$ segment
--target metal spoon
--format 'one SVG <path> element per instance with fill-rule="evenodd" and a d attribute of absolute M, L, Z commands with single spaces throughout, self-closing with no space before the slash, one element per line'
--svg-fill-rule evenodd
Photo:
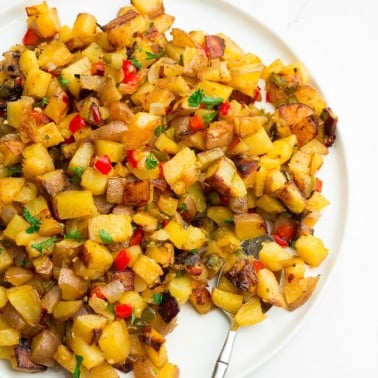
<path fill-rule="evenodd" d="M 230 323 L 230 327 L 227 334 L 224 344 L 219 354 L 215 364 L 213 372 L 211 378 L 223 378 L 225 375 L 229 365 L 229 361 L 230 361 L 234 343 L 237 335 L 237 331 L 238 327 L 234 320 L 233 316 L 225 310 L 221 309 L 222 313 L 226 316 Z M 257 237 L 252 239 L 246 240 L 241 243 L 241 247 L 243 251 L 246 255 L 252 255 L 256 258 L 258 258 L 259 251 L 262 249 L 262 243 L 268 241 L 273 241 L 272 237 L 268 235 Z M 218 275 L 215 284 L 217 288 L 222 277 L 224 269 L 224 264 Z M 270 306 L 265 310 L 267 311 Z"/>

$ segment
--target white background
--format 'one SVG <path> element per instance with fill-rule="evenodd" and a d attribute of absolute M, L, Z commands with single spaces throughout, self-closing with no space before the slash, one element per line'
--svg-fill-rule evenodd
<path fill-rule="evenodd" d="M 339 259 L 324 290 L 312 314 L 290 342 L 269 361 L 252 374 L 253 378 L 270 378 L 274 377 L 289 378 L 320 378 L 378 377 L 378 317 L 377 268 L 378 258 L 376 216 L 378 210 L 377 187 L 378 142 L 377 138 L 378 120 L 377 116 L 378 84 L 377 74 L 378 64 L 378 7 L 375 1 L 363 0 L 357 1 L 303 0 L 278 1 L 274 0 L 251 0 L 234 2 L 270 28 L 306 63 L 333 109 L 339 115 L 339 129 L 347 156 L 349 182 L 344 183 L 349 186 L 350 198 L 348 224 Z"/>

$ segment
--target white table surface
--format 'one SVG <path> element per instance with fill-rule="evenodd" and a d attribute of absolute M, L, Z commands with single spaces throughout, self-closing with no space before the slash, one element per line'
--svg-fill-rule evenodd
<path fill-rule="evenodd" d="M 375 1 L 363 0 L 292 0 L 288 1 L 268 0 L 248 0 L 231 3 L 244 9 L 280 36 L 308 67 L 334 110 L 339 116 L 339 131 L 347 154 L 348 182 L 350 196 L 348 224 L 339 259 L 324 290 L 314 310 L 303 326 L 283 349 L 253 374 L 253 378 L 340 378 L 359 377 L 363 378 L 378 377 L 378 289 L 377 271 L 378 257 L 376 222 L 375 216 L 378 210 L 377 190 L 378 174 L 377 164 L 378 160 L 377 74 L 378 64 L 378 6 Z"/>

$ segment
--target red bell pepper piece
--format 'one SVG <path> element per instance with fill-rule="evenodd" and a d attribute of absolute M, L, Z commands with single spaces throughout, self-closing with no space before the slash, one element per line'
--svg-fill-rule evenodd
<path fill-rule="evenodd" d="M 91 74 L 94 75 L 104 76 L 105 70 L 105 65 L 103 61 L 99 61 L 94 63 L 93 63 L 91 67 Z"/>
<path fill-rule="evenodd" d="M 105 175 L 109 173 L 112 169 L 112 165 L 110 159 L 107 155 L 102 155 L 97 157 L 94 164 L 94 168 L 99 172 Z"/>
<path fill-rule="evenodd" d="M 78 131 L 86 126 L 86 122 L 85 121 L 80 115 L 81 114 L 78 114 L 70 121 L 69 128 L 72 133 L 74 133 Z"/>
<path fill-rule="evenodd" d="M 133 311 L 132 308 L 132 306 L 128 304 L 118 304 L 114 306 L 114 311 L 116 316 L 121 319 L 125 319 L 131 316 Z"/>
<path fill-rule="evenodd" d="M 130 239 L 129 245 L 132 246 L 139 245 L 141 242 L 143 237 L 143 233 L 142 229 L 138 228 L 134 231 L 134 232 Z"/>
<path fill-rule="evenodd" d="M 138 164 L 138 161 L 136 155 L 136 151 L 135 149 L 131 149 L 127 151 L 127 161 L 131 168 L 137 168 Z"/>
<path fill-rule="evenodd" d="M 105 300 L 106 298 L 104 294 L 102 292 L 100 287 L 98 286 L 94 287 L 90 290 L 89 298 L 90 297 L 91 297 L 95 296 L 101 299 Z"/>
<path fill-rule="evenodd" d="M 289 245 L 295 236 L 296 232 L 296 229 L 291 225 L 286 223 L 284 224 L 283 224 L 279 227 L 274 235 L 272 235 L 273 239 L 280 245 L 286 247 Z"/>
<path fill-rule="evenodd" d="M 257 86 L 253 94 L 252 99 L 252 103 L 253 103 L 260 99 L 261 97 L 261 88 Z"/>
<path fill-rule="evenodd" d="M 228 102 L 224 102 L 220 105 L 219 110 L 220 115 L 224 117 L 227 116 L 231 108 L 231 104 Z"/>
<path fill-rule="evenodd" d="M 25 46 L 36 46 L 39 40 L 39 37 L 37 33 L 34 29 L 30 28 L 28 28 L 23 37 L 22 42 Z"/>
<path fill-rule="evenodd" d="M 131 259 L 131 257 L 127 250 L 125 249 L 121 249 L 116 256 L 113 263 L 114 267 L 117 271 L 124 271 L 128 265 Z"/>
<path fill-rule="evenodd" d="M 123 75 L 124 73 L 123 83 L 133 85 L 137 84 L 138 80 L 138 74 L 136 66 L 135 67 L 131 60 L 123 60 L 122 65 Z"/>
<path fill-rule="evenodd" d="M 189 124 L 192 131 L 198 131 L 204 129 L 204 122 L 202 118 L 198 115 L 196 114 L 190 118 L 190 122 Z"/>
<path fill-rule="evenodd" d="M 253 260 L 253 266 L 257 274 L 258 272 L 258 271 L 264 268 L 265 267 L 263 263 L 259 260 Z"/>
<path fill-rule="evenodd" d="M 317 178 L 315 180 L 315 191 L 320 193 L 322 190 L 323 183 L 321 179 Z"/>

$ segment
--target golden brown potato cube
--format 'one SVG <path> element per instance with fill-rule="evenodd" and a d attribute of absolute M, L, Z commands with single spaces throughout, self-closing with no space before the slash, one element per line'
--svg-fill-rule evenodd
<path fill-rule="evenodd" d="M 8 177 L 4 178 L 0 178 L 0 198 L 3 203 L 11 203 L 14 199 L 14 198 L 17 194 L 24 186 L 25 182 L 25 178 L 20 177 Z"/>
<path fill-rule="evenodd" d="M 129 215 L 125 214 L 109 214 L 105 215 L 99 215 L 92 217 L 89 221 L 88 226 L 89 238 L 94 241 L 98 243 L 106 244 L 116 242 L 120 242 L 127 241 L 132 234 L 131 219 Z"/>
<path fill-rule="evenodd" d="M 113 258 L 109 250 L 105 246 L 94 241 L 89 239 L 85 241 L 83 250 L 80 254 L 80 257 L 84 264 L 88 269 L 92 269 L 100 273 L 106 272 L 110 267 L 113 262 Z"/>
<path fill-rule="evenodd" d="M 63 300 L 73 300 L 81 298 L 85 294 L 87 290 L 88 286 L 87 280 L 83 278 L 76 275 L 73 270 L 63 267 L 60 270 L 58 280 L 58 285 L 61 290 Z"/>
<path fill-rule="evenodd" d="M 109 364 L 124 363 L 126 360 L 130 352 L 130 346 L 129 335 L 127 327 L 125 321 L 120 319 L 121 320 L 116 320 L 108 324 L 104 329 L 99 339 L 98 343 L 101 349 L 104 354 L 106 360 Z"/>
<path fill-rule="evenodd" d="M 130 6 L 123 9 L 121 14 L 116 18 L 104 26 L 103 25 L 103 30 L 107 33 L 107 37 L 112 45 L 118 48 L 123 47 L 130 47 L 135 40 L 134 33 L 141 32 L 145 31 L 146 25 L 146 21 L 144 18 L 134 7 Z"/>
<path fill-rule="evenodd" d="M 167 363 L 168 363 L 168 355 L 166 345 L 164 342 L 157 350 L 152 346 L 147 344 L 141 344 L 143 345 L 143 349 L 145 353 L 147 356 L 157 368 L 161 368 L 162 367 Z"/>
<path fill-rule="evenodd" d="M 108 322 L 107 318 L 100 315 L 94 314 L 83 314 L 85 315 L 80 315 L 75 318 L 72 325 L 72 333 L 82 338 L 86 343 L 91 344 L 97 341 L 98 336 L 100 335 Z"/>
<path fill-rule="evenodd" d="M 273 272 L 266 268 L 262 268 L 264 269 L 259 270 L 257 274 L 258 281 L 257 288 L 257 294 L 262 300 L 275 306 L 286 308 L 287 306 L 284 298 L 281 292 L 279 284 Z"/>
<path fill-rule="evenodd" d="M 92 15 L 88 13 L 79 13 L 76 18 L 72 29 L 73 37 L 79 41 L 80 45 L 84 46 L 88 45 L 95 40 L 95 38 L 97 27 L 97 22 L 96 18 Z"/>
<path fill-rule="evenodd" d="M 83 300 L 74 300 L 72 301 L 58 301 L 54 308 L 53 315 L 56 320 L 61 321 L 65 321 L 69 319 L 79 311 L 83 304 Z"/>
<path fill-rule="evenodd" d="M 133 266 L 133 271 L 141 277 L 149 286 L 154 284 L 159 281 L 160 277 L 163 273 L 163 271 L 159 264 L 156 261 L 149 257 L 142 254 L 137 260 Z"/>
<path fill-rule="evenodd" d="M 71 339 L 69 345 L 72 350 L 76 356 L 82 356 L 83 358 L 82 365 L 88 369 L 90 369 L 94 367 L 99 366 L 106 360 L 104 354 L 99 347 L 95 344 L 91 345 L 87 343 L 79 336 L 73 335 Z"/>
<path fill-rule="evenodd" d="M 5 166 L 9 166 L 14 165 L 21 162 L 22 152 L 25 146 L 23 142 L 20 139 L 18 135 L 14 134 L 8 134 L 0 138 L 0 162 Z"/>
<path fill-rule="evenodd" d="M 221 290 L 217 288 L 214 288 L 212 292 L 212 300 L 213 302 L 216 306 L 221 308 L 228 312 L 235 314 L 241 307 L 243 303 L 243 296 L 238 294 L 233 293 Z"/>
<path fill-rule="evenodd" d="M 302 213 L 305 208 L 306 204 L 306 200 L 305 199 L 294 182 L 288 182 L 275 192 L 275 193 L 285 206 L 292 212 L 296 214 Z"/>
<path fill-rule="evenodd" d="M 39 175 L 42 175 L 47 172 L 52 171 L 55 169 L 54 163 L 46 147 L 39 143 L 29 144 L 23 151 L 22 154 L 24 158 L 22 165 L 22 171 L 24 176 L 28 178 L 32 178 Z"/>
<path fill-rule="evenodd" d="M 51 74 L 40 69 L 37 69 L 30 72 L 26 78 L 24 85 L 23 96 L 29 96 L 37 98 L 42 98 L 46 96 L 50 82 L 52 78 Z"/>
<path fill-rule="evenodd" d="M 308 264 L 314 267 L 319 266 L 323 260 L 327 257 L 328 253 L 328 249 L 323 244 L 322 240 L 312 235 L 302 235 L 295 242 L 294 246 L 297 251 L 298 255 Z"/>
<path fill-rule="evenodd" d="M 148 17 L 149 18 L 153 18 L 163 13 L 164 11 L 164 5 L 162 0 L 132 0 L 132 5 L 134 5 L 137 10 L 143 15 Z"/>
<path fill-rule="evenodd" d="M 73 56 L 69 50 L 63 42 L 58 40 L 56 41 L 52 40 L 50 43 L 42 45 L 40 52 L 38 56 L 38 63 L 40 67 L 46 71 L 52 71 L 56 69 L 56 67 L 61 67 L 66 65 L 70 63 L 73 58 Z"/>
<path fill-rule="evenodd" d="M 35 30 L 40 37 L 44 38 L 48 38 L 52 37 L 57 33 L 60 28 L 60 22 L 57 10 L 56 8 L 49 7 L 46 2 L 39 3 L 41 4 L 26 7 L 26 12 L 28 16 L 27 22 L 28 26 Z"/>
<path fill-rule="evenodd" d="M 12 305 L 23 318 L 29 325 L 34 326 L 38 325 L 41 319 L 42 313 L 42 309 L 40 297 L 37 291 L 34 286 L 30 285 L 22 285 L 20 286 L 14 287 L 7 289 L 7 296 L 9 301 Z"/>
<path fill-rule="evenodd" d="M 260 322 L 266 318 L 262 310 L 260 299 L 257 297 L 253 297 L 252 299 L 242 305 L 235 315 L 235 322 L 240 326 L 248 326 L 256 324 Z"/>
<path fill-rule="evenodd" d="M 290 311 L 292 311 L 304 304 L 307 301 L 314 291 L 319 280 L 319 276 L 314 277 L 296 278 L 287 283 L 283 284 L 283 292 Z"/>
<path fill-rule="evenodd" d="M 45 329 L 32 338 L 32 344 L 31 359 L 36 363 L 51 367 L 53 367 L 56 365 L 53 357 L 56 352 L 59 345 L 60 341 L 57 335 L 53 332 L 47 329 Z"/>
<path fill-rule="evenodd" d="M 94 215 L 98 212 L 94 203 L 93 197 L 91 192 L 86 190 L 69 190 L 57 194 L 53 200 L 54 208 L 58 218 L 61 219 L 69 219 L 90 216 Z"/>
<path fill-rule="evenodd" d="M 285 267 L 292 263 L 293 255 L 285 249 L 275 242 L 264 242 L 261 249 L 259 253 L 259 260 L 268 268 L 273 271 L 280 271 Z"/>
<path fill-rule="evenodd" d="M 267 233 L 266 223 L 263 217 L 258 214 L 252 213 L 246 213 L 242 214 L 236 214 L 234 217 L 235 233 L 239 240 L 244 240 L 253 238 L 264 235 Z"/>
<path fill-rule="evenodd" d="M 212 300 L 211 294 L 208 289 L 204 286 L 194 287 L 190 295 L 189 300 L 190 302 L 193 306 L 200 314 L 204 314 L 212 310 L 214 307 Z"/>
<path fill-rule="evenodd" d="M 157 375 L 157 378 L 179 378 L 180 372 L 178 366 L 168 362 L 160 369 Z"/>

